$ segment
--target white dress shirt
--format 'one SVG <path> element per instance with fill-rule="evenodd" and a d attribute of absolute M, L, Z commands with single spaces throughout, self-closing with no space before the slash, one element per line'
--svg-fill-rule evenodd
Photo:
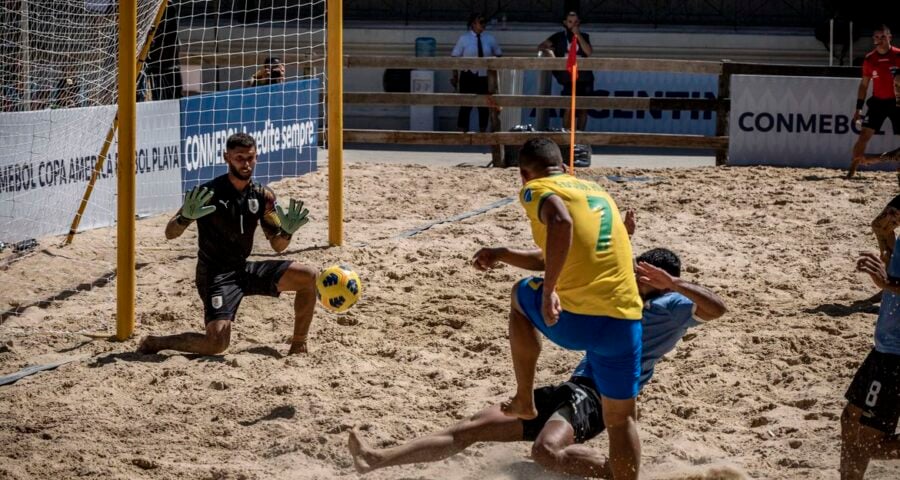
<path fill-rule="evenodd" d="M 451 56 L 456 57 L 478 57 L 478 38 L 474 31 L 470 30 L 461 35 L 452 51 Z M 480 38 L 484 57 L 498 57 L 502 56 L 502 51 L 494 36 L 486 32 L 482 32 Z M 487 69 L 480 69 L 478 70 L 468 70 L 473 72 L 480 76 L 487 76 Z"/>

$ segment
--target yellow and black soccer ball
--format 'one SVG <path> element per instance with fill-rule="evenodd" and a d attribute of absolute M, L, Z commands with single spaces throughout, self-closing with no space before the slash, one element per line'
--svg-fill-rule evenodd
<path fill-rule="evenodd" d="M 317 295 L 323 307 L 330 311 L 338 313 L 345 312 L 357 302 L 361 295 L 362 286 L 358 274 L 345 265 L 332 265 L 322 270 L 317 277 L 316 284 Z"/>

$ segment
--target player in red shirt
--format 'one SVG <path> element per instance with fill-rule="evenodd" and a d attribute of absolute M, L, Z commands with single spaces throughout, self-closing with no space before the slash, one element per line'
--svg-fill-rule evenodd
<path fill-rule="evenodd" d="M 891 32 L 887 26 L 882 25 L 873 32 L 873 43 L 876 48 L 867 54 L 863 63 L 863 74 L 859 85 L 856 109 L 853 116 L 854 123 L 862 117 L 862 110 L 864 103 L 869 107 L 862 124 L 862 130 L 853 148 L 853 157 L 847 178 L 853 178 L 859 163 L 866 163 L 865 152 L 867 144 L 872 137 L 882 126 L 885 119 L 890 118 L 895 136 L 900 134 L 900 83 L 900 48 L 891 46 Z M 873 93 L 866 103 L 865 99 L 871 79 L 873 86 Z"/>

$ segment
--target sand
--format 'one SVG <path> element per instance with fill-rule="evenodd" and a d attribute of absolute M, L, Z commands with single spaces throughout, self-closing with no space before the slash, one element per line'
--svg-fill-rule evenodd
<path fill-rule="evenodd" d="M 514 202 L 461 221 L 438 224 L 410 238 L 395 238 L 400 232 L 488 205 L 517 193 L 517 171 L 404 165 L 351 164 L 346 168 L 346 247 L 327 248 L 326 174 L 321 172 L 272 184 L 279 196 L 305 199 L 313 221 L 298 233 L 285 256 L 320 267 L 339 262 L 352 264 L 364 281 L 364 299 L 345 316 L 316 311 L 308 355 L 285 357 L 292 320 L 292 296 L 244 299 L 229 350 L 219 357 L 133 354 L 139 335 L 201 330 L 201 306 L 193 286 L 197 234 L 193 228 L 178 240 L 166 242 L 161 235 L 167 216 L 139 220 L 137 336 L 123 343 L 94 339 L 81 333 L 113 328 L 115 285 L 102 280 L 114 268 L 108 229 L 81 234 L 72 247 L 60 248 L 44 238 L 40 251 L 0 268 L 0 308 L 7 309 L 58 297 L 7 318 L 0 328 L 0 376 L 30 365 L 74 356 L 82 359 L 0 389 L 0 478 L 298 479 L 357 478 L 345 446 L 349 429 L 360 425 L 368 442 L 381 447 L 444 427 L 506 396 L 514 386 L 506 333 L 509 288 L 526 273 L 509 266 L 484 274 L 467 264 L 479 246 L 530 246 L 530 233 L 520 206 Z M 639 398 L 644 478 L 837 478 L 839 418 L 846 386 L 871 345 L 877 305 L 857 302 L 876 292 L 867 278 L 853 271 L 856 253 L 876 246 L 868 225 L 897 189 L 894 175 L 867 173 L 858 181 L 844 181 L 835 170 L 708 168 L 656 170 L 590 169 L 579 172 L 604 184 L 622 207 L 637 211 L 636 251 L 663 245 L 681 254 L 686 278 L 711 287 L 726 300 L 730 313 L 695 330 L 657 368 L 656 376 Z M 528 460 L 529 444 L 522 443 L 477 445 L 462 455 L 435 464 L 394 467 L 364 476 L 373 479 L 555 479 Z M 564 380 L 581 355 L 545 343 L 537 380 L 543 384 Z M 873 462 L 867 479 L 900 477 L 897 463 Z M 278 258 L 259 237 L 254 258 Z M 644 181 L 610 182 L 606 176 L 645 177 Z M 588 444 L 605 453 L 607 440 L 601 436 Z M 61 299 L 59 294 L 80 284 L 83 290 Z"/>

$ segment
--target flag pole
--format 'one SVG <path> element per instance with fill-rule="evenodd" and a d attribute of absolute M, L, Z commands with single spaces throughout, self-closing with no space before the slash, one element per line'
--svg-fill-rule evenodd
<path fill-rule="evenodd" d="M 575 175 L 574 164 L 575 135 L 576 119 L 575 104 L 576 106 L 576 93 L 577 71 L 577 64 L 572 66 L 571 80 L 572 82 L 572 89 L 570 113 L 570 132 L 569 155 L 569 173 L 574 176 Z"/>

